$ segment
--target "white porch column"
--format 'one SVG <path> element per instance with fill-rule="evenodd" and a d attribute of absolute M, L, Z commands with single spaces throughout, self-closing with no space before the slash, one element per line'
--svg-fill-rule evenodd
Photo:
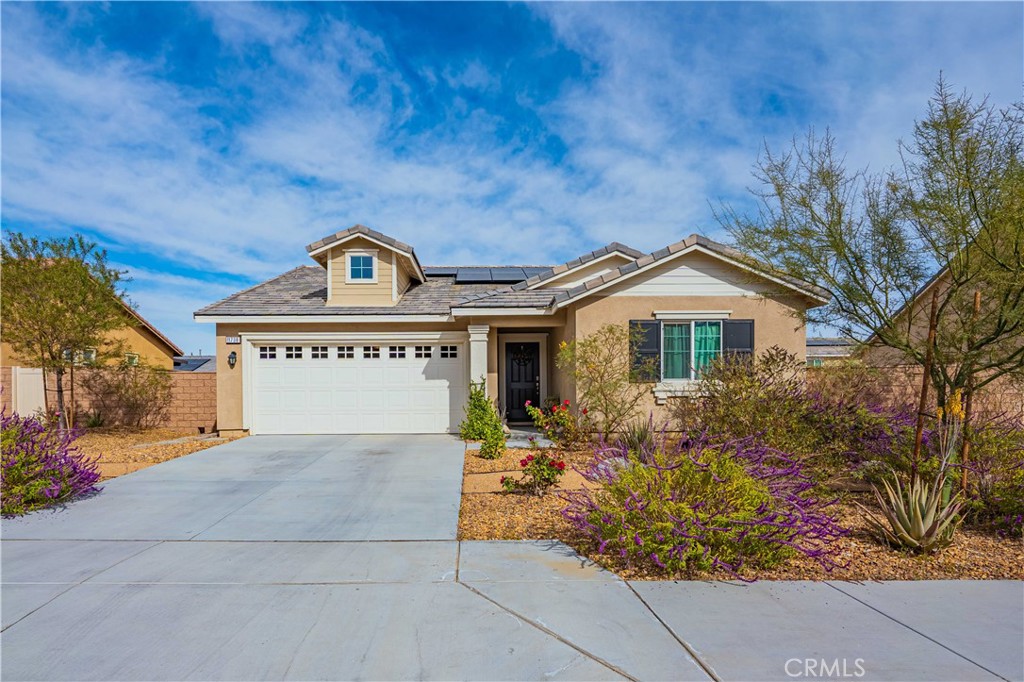
<path fill-rule="evenodd" d="M 489 325 L 468 325 L 469 341 L 470 381 L 475 383 L 484 380 L 486 391 L 487 364 Z"/>

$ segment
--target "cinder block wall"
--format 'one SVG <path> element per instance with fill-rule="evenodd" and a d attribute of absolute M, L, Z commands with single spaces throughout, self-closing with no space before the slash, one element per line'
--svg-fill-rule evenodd
<path fill-rule="evenodd" d="M 0 369 L 0 406 L 8 415 L 11 411 L 12 405 L 13 372 L 11 367 L 3 365 Z"/>
<path fill-rule="evenodd" d="M 171 372 L 171 399 L 163 418 L 152 426 L 194 433 L 202 426 L 207 434 L 216 430 L 216 373 Z M 94 408 L 90 394 L 83 387 L 81 380 L 82 374 L 90 370 L 80 368 L 76 373 L 76 384 L 74 393 L 76 421 L 82 422 Z M 46 379 L 47 402 L 52 410 L 56 405 L 56 386 L 54 377 L 48 372 Z M 69 377 L 65 375 L 64 386 L 65 400 L 70 400 Z M 10 368 L 2 368 L 5 372 L 0 378 L 9 382 Z M 5 404 L 9 405 L 8 399 L 4 398 Z"/>

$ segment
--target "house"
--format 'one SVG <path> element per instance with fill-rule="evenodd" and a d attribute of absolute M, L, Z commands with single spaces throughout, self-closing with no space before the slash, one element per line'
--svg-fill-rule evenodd
<path fill-rule="evenodd" d="M 552 362 L 560 343 L 588 335 L 607 323 L 634 324 L 643 329 L 642 354 L 655 359 L 659 374 L 651 384 L 650 409 L 688 391 L 700 367 L 720 352 L 758 352 L 776 344 L 803 358 L 806 334 L 798 313 L 827 302 L 827 293 L 813 285 L 762 268 L 732 249 L 696 235 L 647 255 L 616 242 L 557 266 L 428 267 L 421 264 L 411 246 L 359 224 L 312 243 L 305 248 L 313 261 L 196 311 L 195 320 L 216 324 L 217 350 L 218 423 L 220 430 L 259 433 L 411 433 L 456 431 L 461 420 L 470 382 L 482 380 L 510 423 L 527 420 L 524 402 L 576 398 L 572 384 Z"/>
<path fill-rule="evenodd" d="M 837 337 L 809 337 L 806 342 L 806 363 L 808 367 L 820 367 L 830 363 L 847 359 L 853 354 L 857 344 L 852 339 Z"/>
<path fill-rule="evenodd" d="M 210 355 L 185 355 L 183 356 L 176 356 L 173 361 L 173 370 L 176 372 L 212 373 L 216 371 L 216 356 Z"/>
<path fill-rule="evenodd" d="M 108 333 L 109 342 L 123 344 L 124 361 L 130 364 L 146 364 L 168 370 L 172 369 L 175 356 L 183 355 L 183 351 L 171 341 L 154 326 L 128 305 L 123 305 L 131 321 L 126 327 Z M 0 341 L 0 399 L 4 408 L 22 414 L 31 414 L 44 406 L 44 380 L 42 370 L 19 358 L 8 343 Z M 88 364 L 96 355 L 96 349 L 74 349 L 74 358 L 82 364 Z"/>

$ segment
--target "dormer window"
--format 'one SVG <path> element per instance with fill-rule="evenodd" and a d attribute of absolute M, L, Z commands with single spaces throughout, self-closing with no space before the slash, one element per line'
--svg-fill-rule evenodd
<path fill-rule="evenodd" d="M 346 262 L 347 266 L 346 279 L 347 283 L 376 283 L 378 280 L 375 254 L 367 251 L 350 251 L 346 253 Z"/>

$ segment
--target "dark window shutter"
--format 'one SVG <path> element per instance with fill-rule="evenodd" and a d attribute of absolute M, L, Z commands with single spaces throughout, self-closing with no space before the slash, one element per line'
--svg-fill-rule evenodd
<path fill-rule="evenodd" d="M 725 320 L 723 326 L 723 353 L 728 356 L 745 356 L 752 357 L 754 353 L 754 320 Z"/>
<path fill-rule="evenodd" d="M 640 382 L 654 382 L 660 380 L 661 325 L 659 321 L 641 320 L 630 320 L 631 333 L 630 337 L 633 375 L 632 380 Z"/>

